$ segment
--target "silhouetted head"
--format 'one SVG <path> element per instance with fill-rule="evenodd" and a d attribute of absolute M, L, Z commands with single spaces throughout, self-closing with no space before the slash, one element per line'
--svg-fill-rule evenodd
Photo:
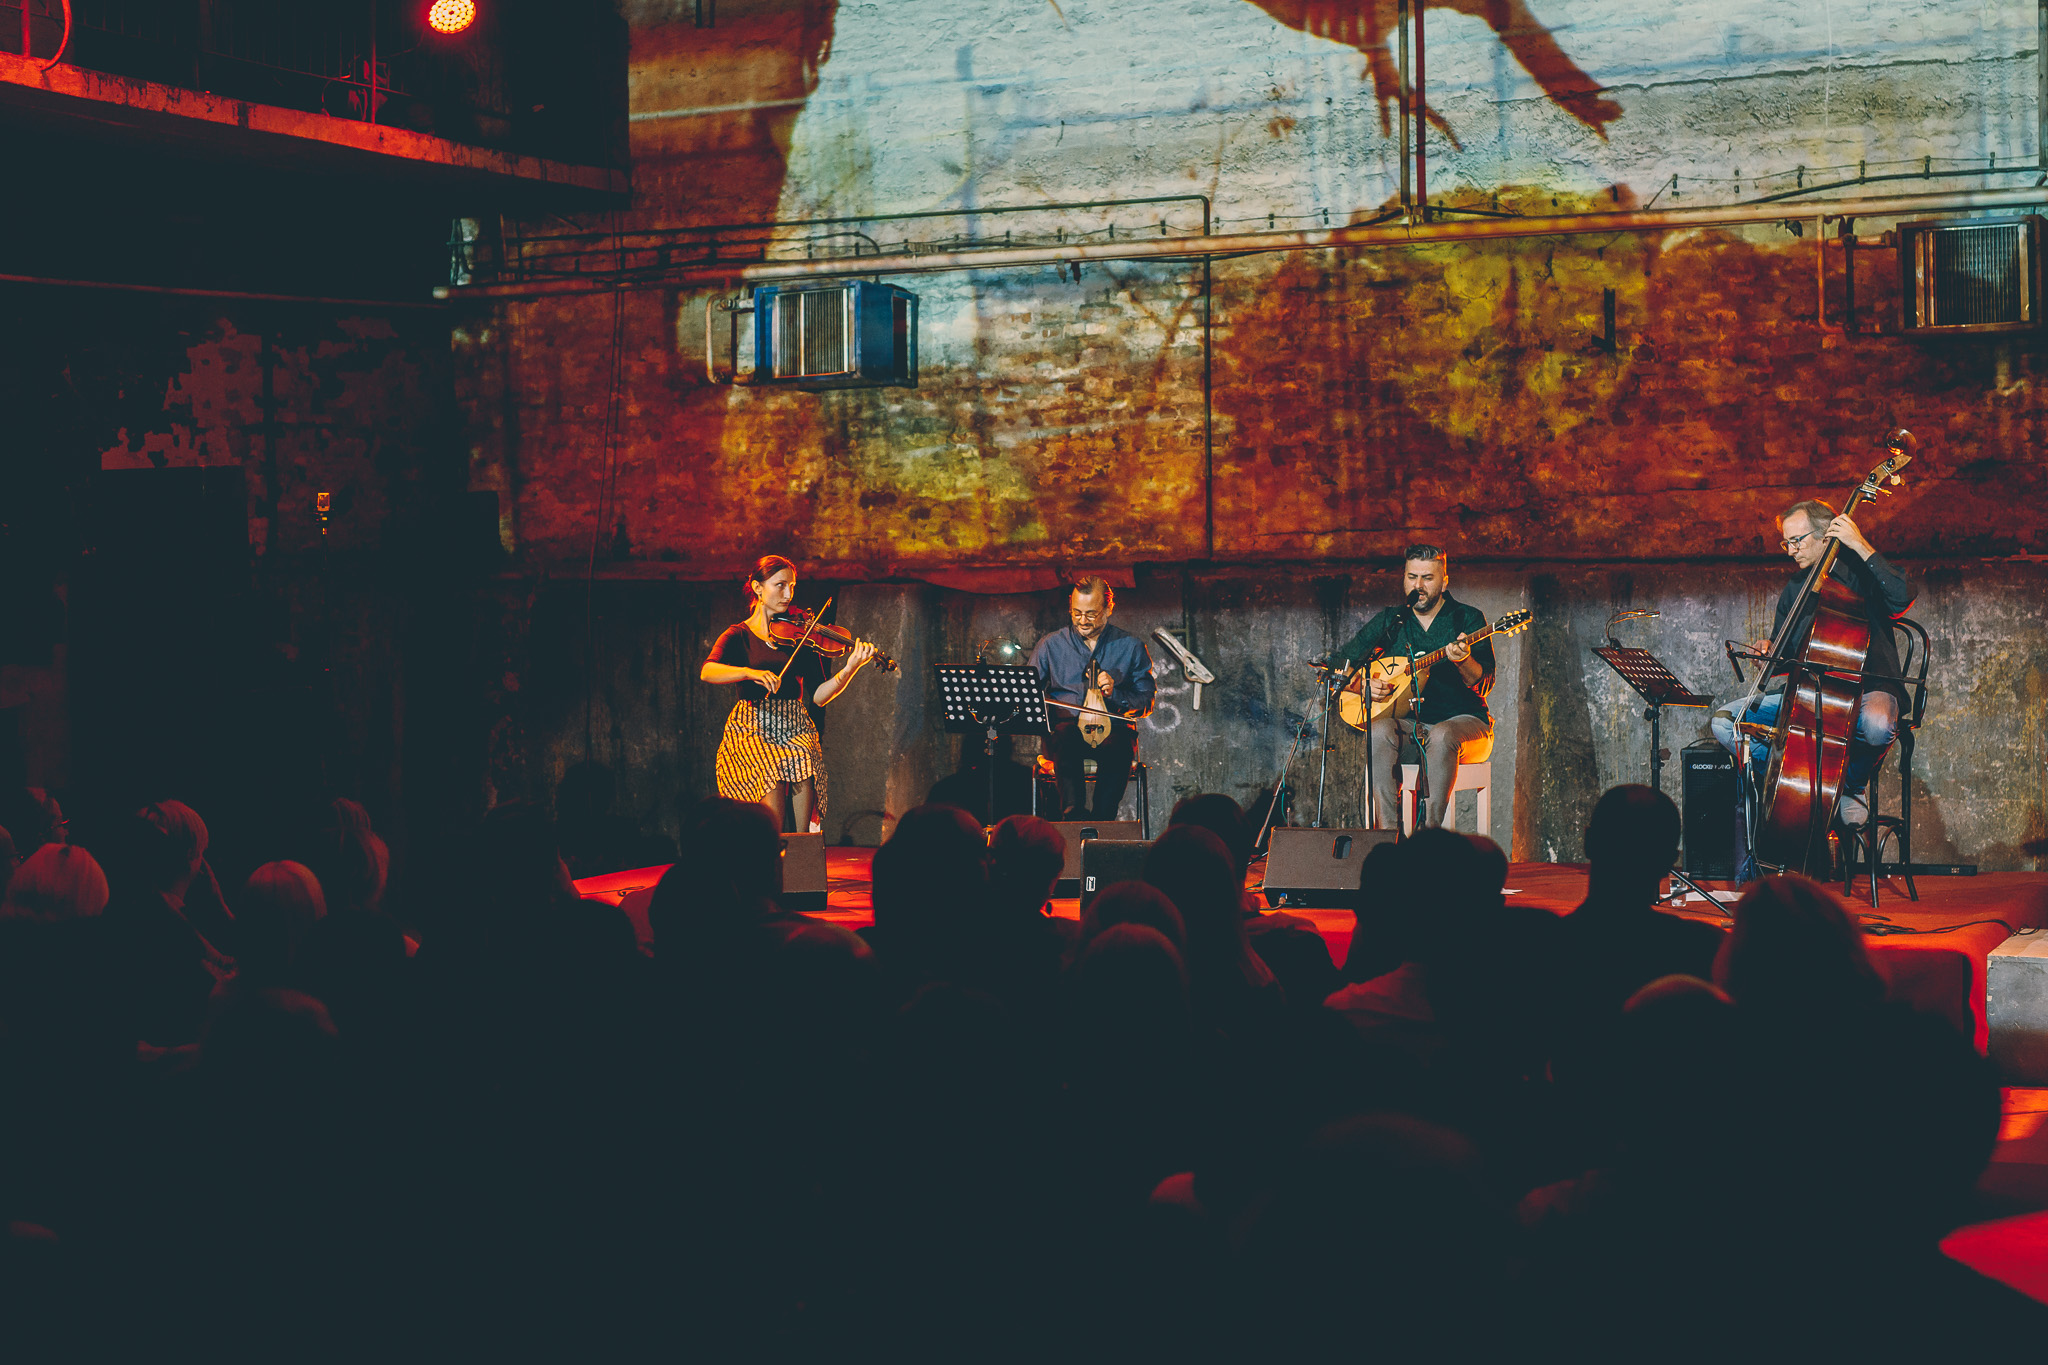
<path fill-rule="evenodd" d="M 182 866 L 182 875 L 165 889 L 179 894 L 189 885 L 204 860 L 209 843 L 209 832 L 204 822 L 192 808 L 179 801 L 165 800 L 144 806 L 139 815 L 166 835 Z"/>
<path fill-rule="evenodd" d="M 1180 912 L 1188 933 L 1188 966 L 1198 994 L 1210 991 L 1271 984 L 1275 978 L 1251 948 L 1245 930 L 1239 874 L 1235 863 L 1221 839 L 1207 828 L 1185 824 L 1168 828 L 1146 856 L 1144 879 L 1164 893 Z"/>
<path fill-rule="evenodd" d="M 252 873 L 236 902 L 237 954 L 240 971 L 254 980 L 274 980 L 287 969 L 312 926 L 327 914 L 323 889 L 311 870 L 296 862 L 278 861 L 262 865 Z"/>
<path fill-rule="evenodd" d="M 1133 1049 L 1184 1042 L 1191 1033 L 1188 978 L 1180 955 L 1159 931 L 1143 924 L 1121 923 L 1106 928 L 1084 948 L 1066 980 L 1066 998 L 1073 1034 L 1100 1059 L 1125 1056 Z"/>
<path fill-rule="evenodd" d="M 321 813 L 320 828 L 314 840 L 308 865 L 319 880 L 332 911 L 373 911 L 381 906 L 389 876 L 389 851 L 384 841 L 374 832 L 368 812 L 361 804 L 346 798 L 336 798 Z"/>
<path fill-rule="evenodd" d="M 712 796 L 699 802 L 684 815 L 679 858 L 657 884 L 647 913 L 657 941 L 697 935 L 720 937 L 750 929 L 770 913 L 779 890 L 783 836 L 775 819 L 762 804 Z"/>
<path fill-rule="evenodd" d="M 1065 837 L 1055 824 L 1032 815 L 1009 815 L 995 826 L 988 838 L 988 866 L 991 891 L 1002 910 L 1036 912 L 1050 899 L 1065 862 L 1067 845 Z"/>
<path fill-rule="evenodd" d="M 1185 797 L 1176 804 L 1169 818 L 1168 826 L 1191 825 L 1207 829 L 1218 836 L 1231 856 L 1241 882 L 1252 856 L 1255 833 L 1249 826 L 1244 813 L 1235 800 L 1222 793 L 1206 793 Z"/>
<path fill-rule="evenodd" d="M 1124 881 L 1105 887 L 1090 903 L 1082 915 L 1076 949 L 1077 953 L 1084 951 L 1089 943 L 1110 929 L 1121 924 L 1143 925 L 1156 931 L 1170 943 L 1177 955 L 1185 956 L 1187 933 L 1182 916 L 1169 898 L 1157 888 L 1140 881 Z"/>
<path fill-rule="evenodd" d="M 1871 960 L 1858 926 L 1840 902 L 1823 887 L 1800 875 L 1768 877 L 1745 894 L 1735 907 L 1733 929 L 1721 948 L 1715 964 L 1715 981 L 1745 1010 L 1761 1010 L 1775 1014 L 1823 1016 L 1876 1005 L 1885 997 L 1884 983 Z"/>
<path fill-rule="evenodd" d="M 1437 827 L 1419 831 L 1404 841 L 1402 857 L 1406 864 L 1405 890 L 1420 919 L 1421 948 L 1427 954 L 1431 946 L 1456 952 L 1457 946 L 1472 935 L 1483 918 L 1501 908 L 1508 867 L 1506 856 L 1490 838 Z"/>
<path fill-rule="evenodd" d="M 159 824 L 139 813 L 112 821 L 92 846 L 106 872 L 112 894 L 117 899 L 149 894 L 181 894 L 192 878 L 192 869 L 185 847 Z"/>
<path fill-rule="evenodd" d="M 935 935 L 944 938 L 982 910 L 987 891 L 988 844 L 983 830 L 969 813 L 955 806 L 928 803 L 903 814 L 889 840 L 876 851 L 873 863 L 873 900 L 876 926 L 899 944 L 914 943 Z"/>
<path fill-rule="evenodd" d="M 98 916 L 110 898 L 107 878 L 92 854 L 79 846 L 50 843 L 37 848 L 16 870 L 5 886 L 5 900 L 0 902 L 0 917 L 61 921 Z"/>
<path fill-rule="evenodd" d="M 1597 802 L 1589 818 L 1584 837 L 1585 853 L 1591 865 L 1591 880 L 1595 894 L 1647 903 L 1655 898 L 1659 882 L 1673 868 L 1679 849 L 1683 825 L 1676 805 L 1662 792 L 1644 785 L 1628 784 L 1609 789 Z"/>

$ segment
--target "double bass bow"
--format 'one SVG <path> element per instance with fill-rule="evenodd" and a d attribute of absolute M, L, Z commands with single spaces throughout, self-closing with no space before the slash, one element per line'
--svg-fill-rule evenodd
<path fill-rule="evenodd" d="M 1841 779 L 1861 699 L 1863 671 L 1871 642 L 1867 606 L 1856 592 L 1830 575 L 1842 545 L 1834 540 L 1809 571 L 1771 643 L 1770 654 L 1735 715 L 1744 716 L 1774 675 L 1787 671 L 1786 691 L 1769 742 L 1767 766 L 1760 786 L 1751 848 L 1759 861 L 1791 872 L 1826 868 L 1827 832 L 1840 797 Z M 1912 433 L 1898 428 L 1885 439 L 1890 457 L 1866 474 L 1838 515 L 1846 516 L 1902 479 L 1898 471 L 1912 459 Z M 1815 610 L 1802 638 L 1802 618 L 1810 601 Z"/>

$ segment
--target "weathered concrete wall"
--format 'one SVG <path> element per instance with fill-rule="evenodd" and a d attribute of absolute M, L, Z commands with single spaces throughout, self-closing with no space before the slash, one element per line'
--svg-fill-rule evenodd
<path fill-rule="evenodd" d="M 1576 860 L 1590 806 L 1609 785 L 1648 779 L 1649 736 L 1639 699 L 1593 654 L 1614 611 L 1633 606 L 1663 615 L 1617 627 L 1622 642 L 1652 648 L 1685 683 L 1723 704 L 1746 689 L 1733 678 L 1722 644 L 1766 633 L 1785 570 L 1774 567 L 1537 565 L 1514 569 L 1454 566 L 1452 592 L 1495 618 L 1526 605 L 1535 625 L 1498 645 L 1492 834 L 1518 858 Z M 546 800 L 570 764 L 592 762 L 617 774 L 620 815 L 643 830 L 673 837 L 680 808 L 713 789 L 712 762 L 731 693 L 699 683 L 695 668 L 739 605 L 725 585 L 607 580 L 596 585 L 597 656 L 585 694 L 582 585 L 559 581 L 502 597 L 501 696 L 492 774 L 496 794 Z M 1145 571 L 1118 597 L 1117 623 L 1147 637 L 1159 625 L 1187 629 L 1197 654 L 1217 675 L 1196 712 L 1186 676 L 1154 645 L 1161 700 L 1141 731 L 1141 754 L 1152 767 L 1155 820 L 1182 794 L 1220 790 L 1249 803 L 1281 773 L 1296 725 L 1315 715 L 1318 689 L 1306 662 L 1340 643 L 1393 594 L 1386 571 L 1353 564 L 1305 570 Z M 2048 739 L 2040 699 L 2048 673 L 2048 624 L 2036 608 L 2046 584 L 2038 565 L 1907 564 L 1922 591 L 1913 613 L 1935 639 L 1929 707 L 1915 760 L 1916 856 L 2001 868 L 2032 867 L 2048 852 Z M 1028 645 L 1064 623 L 1058 592 L 989 596 L 915 585 L 804 583 L 805 598 L 837 592 L 843 620 L 872 636 L 904 666 L 900 675 L 867 674 L 822 716 L 833 791 L 829 838 L 870 844 L 958 763 L 962 740 L 940 732 L 928 665 L 971 661 L 978 641 L 1006 634 Z M 1325 822 L 1361 824 L 1363 738 L 1337 724 L 1325 790 Z M 1320 756 L 1311 733 L 1288 768 L 1298 822 L 1313 819 Z M 1672 753 L 1705 734 L 1706 712 L 1667 711 L 1662 740 Z M 1676 761 L 1666 765 L 1664 787 L 1680 796 Z M 1884 801 L 1896 808 L 1896 770 L 1888 770 Z M 1470 828 L 1470 797 L 1460 797 L 1461 821 Z"/>
<path fill-rule="evenodd" d="M 962 570 L 1007 570 L 1015 587 L 1073 565 L 1138 565 L 1125 625 L 1185 624 L 1220 677 L 1198 717 L 1170 693 L 1144 738 L 1162 807 L 1176 790 L 1252 792 L 1271 780 L 1313 686 L 1302 668 L 1386 595 L 1380 577 L 1409 540 L 1433 539 L 1458 555 L 1458 590 L 1490 612 L 1533 606 L 1537 628 L 1502 648 L 1494 832 L 1522 857 L 1574 857 L 1586 809 L 1606 784 L 1645 775 L 1641 713 L 1588 652 L 1616 604 L 1654 606 L 1666 615 L 1623 636 L 1656 647 L 1696 688 L 1734 691 L 1718 642 L 1754 633 L 1782 576 L 1770 516 L 1796 497 L 1842 497 L 1895 424 L 1924 442 L 1903 494 L 1868 518 L 1878 543 L 1925 569 L 1922 617 L 1947 651 L 1918 762 L 1922 851 L 2017 867 L 2041 856 L 2042 740 L 2010 717 L 2048 663 L 2037 625 L 2047 411 L 2040 335 L 1926 342 L 1894 336 L 1898 279 L 1883 222 L 1861 222 L 1852 318 L 1840 245 L 1816 246 L 1811 203 L 1789 200 L 1794 227 L 1273 256 L 1186 263 L 921 276 L 923 373 L 918 389 L 812 395 L 712 386 L 703 379 L 704 294 L 675 290 L 497 303 L 459 333 L 454 364 L 469 420 L 472 487 L 498 495 L 502 541 L 529 574 L 553 574 L 527 615 L 508 605 L 506 686 L 523 679 L 499 726 L 499 787 L 535 792 L 584 754 L 634 776 L 638 817 L 666 829 L 668 803 L 705 790 L 725 700 L 695 690 L 697 653 L 735 609 L 726 592 L 633 577 L 718 578 L 769 549 L 834 582 L 905 659 L 960 659 L 998 629 L 1027 640 L 1059 623 L 1057 596 L 976 596 L 901 580 L 977 585 Z M 722 4 L 713 29 L 652 0 L 631 5 L 635 205 L 615 221 L 631 229 L 944 209 L 951 217 L 859 226 L 881 243 L 1197 230 L 1193 204 L 1014 214 L 997 210 L 1062 201 L 1205 193 L 1221 230 L 1347 222 L 1378 214 L 1398 193 L 1390 0 L 1183 0 Z M 1457 1 L 1428 8 L 1431 201 L 1517 212 L 1725 203 L 1865 175 L 1930 174 L 1886 191 L 2030 184 L 1991 172 L 2036 156 L 2035 7 L 2029 0 L 1680 4 Z M 925 683 L 912 675 L 863 687 L 827 715 L 839 833 L 865 842 L 949 765 L 957 743 L 916 724 Z M 588 699 L 580 674 L 518 658 L 581 658 L 579 575 L 596 559 L 600 657 Z M 844 253 L 849 239 L 801 225 L 762 230 L 779 256 Z M 1325 816 L 1355 820 L 1359 755 L 1333 752 Z M 666 709 L 642 718 L 616 689 L 652 686 Z M 1608 289 L 1616 293 L 1616 345 L 1597 346 Z"/>
<path fill-rule="evenodd" d="M 468 739 L 467 603 L 452 603 L 449 585 L 484 565 L 461 529 L 466 479 L 444 319 L 409 311 L 367 315 L 319 308 L 9 287 L 0 394 L 13 417 L 0 454 L 0 560 L 9 569 L 8 660 L 41 595 L 61 591 L 47 659 L 13 667 L 0 683 L 0 723 L 25 729 L 20 779 L 111 802 L 180 794 L 220 823 L 224 869 L 238 854 L 302 815 L 297 802 L 346 794 L 366 802 L 403 857 L 409 829 L 438 834 L 482 806 L 481 766 Z M 314 503 L 318 491 L 333 495 L 324 544 Z M 26 690 L 37 703 L 16 719 L 10 693 Z"/>
<path fill-rule="evenodd" d="M 508 545 L 541 566 L 585 560 L 596 528 L 602 557 L 719 573 L 775 545 L 834 572 L 878 576 L 983 564 L 1389 555 L 1420 535 L 1496 556 L 1646 559 L 1756 553 L 1784 501 L 1841 488 L 1866 466 L 1871 439 L 1896 422 L 1933 437 L 1914 477 L 1926 491 L 1894 543 L 1927 554 L 2039 552 L 2043 523 L 1991 513 L 2040 503 L 2040 339 L 1930 343 L 1845 334 L 1842 248 L 1830 246 L 1825 319 L 1817 311 L 1815 242 L 1781 228 L 1265 257 L 1216 263 L 1212 298 L 1198 266 L 1149 264 L 921 277 L 923 377 L 918 389 L 813 395 L 711 386 L 702 378 L 703 293 L 663 292 L 505 303 L 458 339 L 476 433 L 474 487 L 500 492 Z M 635 228 L 940 208 L 960 216 L 865 227 L 883 239 L 1194 229 L 1193 205 L 1006 217 L 995 209 L 1071 199 L 1206 192 L 1222 227 L 1343 221 L 1377 211 L 1396 190 L 1394 144 L 1381 128 L 1392 3 L 1137 3 L 1059 8 L 1013 4 L 735 5 L 707 30 L 660 5 L 634 9 Z M 1718 202 L 1900 166 L 1982 170 L 2033 151 L 2033 7 L 1845 4 L 1820 17 L 1759 3 L 1654 8 L 1612 0 L 1550 15 L 1518 5 L 1432 8 L 1428 88 L 1457 145 L 1435 136 L 1434 196 L 1522 211 Z M 1893 325 L 1895 253 L 1859 251 L 1856 324 L 1867 333 Z M 782 255 L 846 250 L 840 229 L 779 229 Z M 1617 293 L 1617 346 L 1598 348 L 1604 289 Z M 1925 187 L 2008 183 L 1995 176 L 1925 181 Z M 616 374 L 616 453 L 605 451 Z M 1205 349 L 1215 384 L 1204 411 Z"/>

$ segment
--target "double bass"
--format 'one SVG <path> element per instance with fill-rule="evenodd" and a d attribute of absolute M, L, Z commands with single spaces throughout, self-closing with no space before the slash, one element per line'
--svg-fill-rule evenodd
<path fill-rule="evenodd" d="M 1735 713 L 1742 716 L 1775 674 L 1789 672 L 1786 690 L 1769 742 L 1768 760 L 1761 783 L 1751 847 L 1758 861 L 1789 871 L 1825 870 L 1828 862 L 1827 833 L 1840 796 L 1841 780 L 1861 698 L 1863 672 L 1870 643 L 1869 615 L 1861 596 L 1829 575 L 1842 546 L 1832 541 L 1803 581 L 1752 689 Z M 1890 457 L 1867 474 L 1839 514 L 1846 516 L 1902 479 L 1897 471 L 1911 460 L 1912 433 L 1899 428 L 1885 440 Z M 1815 606 L 1810 628 L 1800 637 L 1802 617 L 1810 600 Z"/>

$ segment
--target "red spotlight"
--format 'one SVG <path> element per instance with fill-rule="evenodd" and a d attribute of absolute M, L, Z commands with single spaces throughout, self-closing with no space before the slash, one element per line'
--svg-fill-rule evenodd
<path fill-rule="evenodd" d="M 444 34 L 460 33 L 470 27 L 477 17 L 477 8 L 475 0 L 434 0 L 427 14 L 427 23 L 434 31 Z"/>

